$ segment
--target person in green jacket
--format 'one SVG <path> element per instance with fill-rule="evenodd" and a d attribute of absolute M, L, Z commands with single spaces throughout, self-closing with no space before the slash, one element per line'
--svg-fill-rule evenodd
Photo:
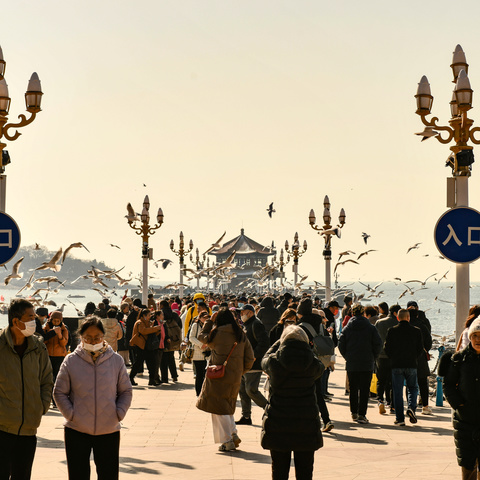
<path fill-rule="evenodd" d="M 52 369 L 47 350 L 42 339 L 33 334 L 36 328 L 34 305 L 23 299 L 13 299 L 9 307 L 8 314 L 8 328 L 3 329 L 0 333 L 0 383 L 1 387 L 0 392 L 0 478 L 23 479 L 30 479 L 37 441 L 36 434 L 42 416 L 48 411 L 52 396 L 53 382 Z"/>

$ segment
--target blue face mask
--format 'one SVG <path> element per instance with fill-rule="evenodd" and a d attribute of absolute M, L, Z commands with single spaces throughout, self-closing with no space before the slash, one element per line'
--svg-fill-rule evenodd
<path fill-rule="evenodd" d="M 203 302 L 203 300 L 201 299 L 197 299 L 195 302 L 197 305 Z"/>
<path fill-rule="evenodd" d="M 239 301 L 238 306 L 240 308 L 242 308 L 244 305 L 244 303 L 240 303 Z"/>

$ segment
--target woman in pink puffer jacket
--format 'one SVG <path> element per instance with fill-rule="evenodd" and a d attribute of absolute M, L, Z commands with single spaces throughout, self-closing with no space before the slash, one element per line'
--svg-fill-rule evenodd
<path fill-rule="evenodd" d="M 59 371 L 54 389 L 54 399 L 60 411 L 65 418 L 65 442 L 69 479 L 81 479 L 90 478 L 90 454 L 93 449 L 98 478 L 118 479 L 119 464 L 120 422 L 125 416 L 132 399 L 132 387 L 122 357 L 114 352 L 112 348 L 104 341 L 105 330 L 100 318 L 92 316 L 80 327 L 81 342 L 74 352 L 66 357 Z"/>

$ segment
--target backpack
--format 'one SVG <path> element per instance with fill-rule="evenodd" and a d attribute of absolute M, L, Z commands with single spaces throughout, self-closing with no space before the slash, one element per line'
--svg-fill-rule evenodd
<path fill-rule="evenodd" d="M 182 337 L 182 330 L 173 318 L 165 321 L 165 325 L 168 335 L 169 340 L 170 338 L 170 343 L 167 349 L 171 351 L 179 350 L 181 345 Z"/>
<path fill-rule="evenodd" d="M 334 355 L 335 350 L 335 346 L 332 338 L 316 332 L 314 328 L 311 324 L 307 323 L 300 323 L 299 326 L 305 328 L 310 333 L 309 337 L 311 336 L 310 344 L 313 349 L 315 354 L 319 357 L 327 355 Z"/>

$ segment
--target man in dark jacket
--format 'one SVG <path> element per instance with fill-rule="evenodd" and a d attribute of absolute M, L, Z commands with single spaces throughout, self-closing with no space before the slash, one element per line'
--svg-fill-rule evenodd
<path fill-rule="evenodd" d="M 385 414 L 386 412 L 384 397 L 387 404 L 390 404 L 392 409 L 391 413 L 393 413 L 393 406 L 391 402 L 391 381 L 392 377 L 391 372 L 391 365 L 383 346 L 385 342 L 388 330 L 392 327 L 398 325 L 397 312 L 401 309 L 400 305 L 392 305 L 389 310 L 389 314 L 386 318 L 382 318 L 377 321 L 375 325 L 382 342 L 382 349 L 376 361 L 377 389 L 377 393 L 379 412 L 381 414 Z"/>
<path fill-rule="evenodd" d="M 432 346 L 432 336 L 426 325 L 419 316 L 419 309 L 411 306 L 407 308 L 410 314 L 410 324 L 420 329 L 422 333 L 423 344 L 424 348 L 417 360 L 417 378 L 422 404 L 422 414 L 427 415 L 432 415 L 433 413 L 429 405 L 429 386 L 428 379 L 430 372 L 428 361 L 428 352 Z"/>
<path fill-rule="evenodd" d="M 255 361 L 250 371 L 244 374 L 242 378 L 239 392 L 242 406 L 242 417 L 235 423 L 241 425 L 252 425 L 251 414 L 251 402 L 252 400 L 263 409 L 267 405 L 267 400 L 258 389 L 262 373 L 261 362 L 270 345 L 267 333 L 263 324 L 255 315 L 255 310 L 252 305 L 247 304 L 242 307 L 241 316 L 247 338 L 250 342 L 254 352 Z"/>
<path fill-rule="evenodd" d="M 286 292 L 283 296 L 283 298 L 279 306 L 278 305 L 278 309 L 280 317 L 288 307 L 289 303 L 292 298 L 292 296 L 290 293 Z"/>
<path fill-rule="evenodd" d="M 418 390 L 417 379 L 417 360 L 423 349 L 423 343 L 422 334 L 420 329 L 410 324 L 410 316 L 408 310 L 404 309 L 400 309 L 397 316 L 398 320 L 398 324 L 388 330 L 385 345 L 385 351 L 391 362 L 392 372 L 392 385 L 396 418 L 394 425 L 404 426 L 405 422 L 403 398 L 403 387 L 405 382 L 407 387 L 408 408 L 406 412 L 410 419 L 410 423 L 417 423 L 417 418 L 415 414 L 417 403 Z"/>
<path fill-rule="evenodd" d="M 357 304 L 352 307 L 353 316 L 350 320 L 340 336 L 338 346 L 340 352 L 346 361 L 346 367 L 349 383 L 349 394 L 350 408 L 353 420 L 362 424 L 368 423 L 366 416 L 371 380 L 374 367 L 374 363 L 382 348 L 382 343 L 379 335 L 376 329 L 367 318 L 363 316 L 364 310 L 363 305 Z"/>

